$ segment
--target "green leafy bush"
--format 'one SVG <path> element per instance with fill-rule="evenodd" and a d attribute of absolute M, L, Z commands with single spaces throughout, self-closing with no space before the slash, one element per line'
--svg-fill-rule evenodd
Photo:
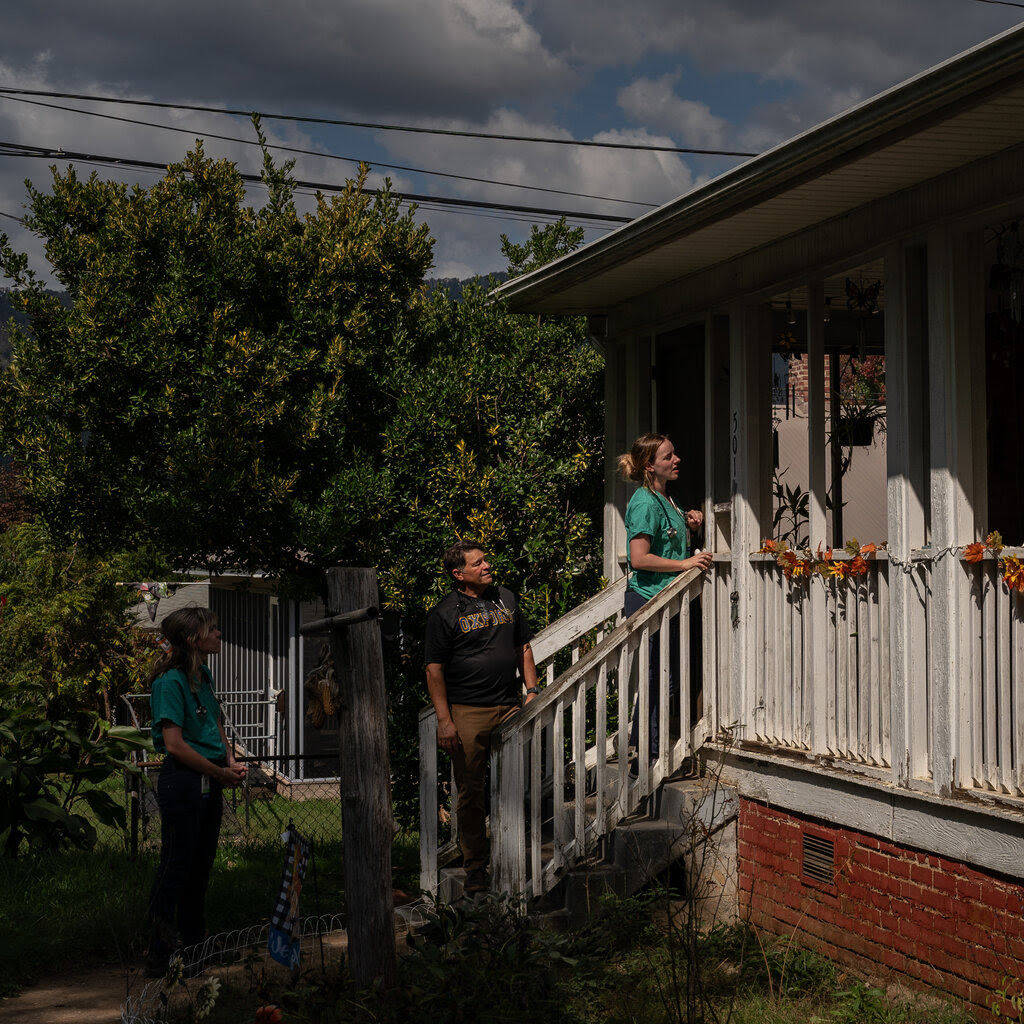
<path fill-rule="evenodd" d="M 73 721 L 46 717 L 42 696 L 37 687 L 23 687 L 17 691 L 8 686 L 4 691 L 0 725 L 0 851 L 9 859 L 33 849 L 56 850 L 65 847 L 91 848 L 96 842 L 96 824 L 125 827 L 125 808 L 101 784 L 116 772 L 137 770 L 128 757 L 131 751 L 151 745 L 138 731 L 124 727 L 111 727 L 94 712 L 83 712 Z"/>

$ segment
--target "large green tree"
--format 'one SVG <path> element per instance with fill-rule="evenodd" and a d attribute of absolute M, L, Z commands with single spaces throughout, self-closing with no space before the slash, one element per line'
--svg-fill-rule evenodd
<path fill-rule="evenodd" d="M 450 585 L 440 572 L 440 553 L 457 538 L 473 537 L 485 545 L 502 580 L 518 590 L 537 625 L 543 625 L 594 591 L 600 578 L 600 498 L 603 437 L 603 360 L 587 340 L 583 318 L 548 319 L 513 313 L 481 282 L 465 288 L 458 302 L 437 291 L 419 309 L 416 337 L 396 353 L 385 385 L 397 396 L 394 411 L 383 432 L 382 520 L 388 524 L 375 535 L 386 547 L 377 558 L 386 599 L 417 621 Z M 502 240 L 511 274 L 578 246 L 583 230 L 568 229 L 564 221 L 543 230 L 535 228 L 525 247 Z"/>
<path fill-rule="evenodd" d="M 30 187 L 29 228 L 44 240 L 47 257 L 71 301 L 67 307 L 46 291 L 23 257 L 0 236 L 0 271 L 13 282 L 11 301 L 29 316 L 29 327 L 12 329 L 13 363 L 0 382 L 0 440 L 24 475 L 29 502 L 58 544 L 76 543 L 96 553 L 152 544 L 178 566 L 222 565 L 274 573 L 315 575 L 319 568 L 348 557 L 365 526 L 362 515 L 372 492 L 380 432 L 392 399 L 379 389 L 393 341 L 407 330 L 409 304 L 431 260 L 431 240 L 389 191 L 365 194 L 365 171 L 334 198 L 318 197 L 313 213 L 298 215 L 288 172 L 264 160 L 265 205 L 248 206 L 243 180 L 232 163 L 206 158 L 199 146 L 148 190 L 55 171 L 50 192 Z"/>

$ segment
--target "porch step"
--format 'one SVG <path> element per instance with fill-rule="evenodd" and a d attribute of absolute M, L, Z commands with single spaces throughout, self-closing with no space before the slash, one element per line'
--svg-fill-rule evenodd
<path fill-rule="evenodd" d="M 603 843 L 603 857 L 572 869 L 537 910 L 558 916 L 576 925 L 600 908 L 600 896 L 610 892 L 622 896 L 634 894 L 679 860 L 687 861 L 688 876 L 695 871 L 700 877 L 699 899 L 705 920 L 727 921 L 737 917 L 737 857 L 735 824 L 738 814 L 738 795 L 734 786 L 698 778 L 667 780 L 647 803 L 646 811 L 623 819 Z"/>

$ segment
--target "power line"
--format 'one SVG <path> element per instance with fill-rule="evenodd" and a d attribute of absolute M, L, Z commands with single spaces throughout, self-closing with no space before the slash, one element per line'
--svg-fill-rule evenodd
<path fill-rule="evenodd" d="M 603 201 L 653 208 L 657 204 L 581 193 L 547 187 L 507 182 L 459 174 L 367 160 L 302 148 L 268 143 L 267 148 L 279 151 L 359 164 L 364 162 L 374 167 L 486 184 Z M 7 94 L 0 97 L 15 102 L 135 125 L 149 127 L 198 137 L 207 138 L 253 146 L 259 144 L 253 140 L 202 131 L 195 131 L 177 126 L 167 125 L 35 100 Z"/>
<path fill-rule="evenodd" d="M 976 0 L 976 2 L 980 2 L 1020 8 L 1024 8 L 1024 3 L 1014 2 L 1011 0 Z"/>
<path fill-rule="evenodd" d="M 0 94 L 9 94 L 121 104 L 249 117 L 255 112 L 261 119 L 370 129 L 445 136 L 598 148 L 740 157 L 753 157 L 759 154 L 748 152 L 691 148 L 632 143 L 602 142 L 489 133 L 354 121 L 306 116 L 247 111 L 238 109 L 172 103 L 73 93 L 0 87 Z"/>
<path fill-rule="evenodd" d="M 563 216 L 568 219 L 620 224 L 628 223 L 631 218 L 607 214 L 561 210 L 467 199 L 407 193 L 395 191 L 394 195 L 402 202 L 455 208 L 492 210 L 557 217 Z M 77 152 L 13 143 L 0 142 L 0 155 L 55 159 L 104 165 L 111 167 L 166 171 L 168 164 L 156 162 Z M 341 192 L 345 187 L 333 183 L 296 180 L 295 186 L 326 192 Z M 238 172 L 240 177 L 246 182 L 262 184 L 263 180 L 260 175 Z M 377 194 L 376 190 L 363 188 L 362 194 L 372 196 Z"/>

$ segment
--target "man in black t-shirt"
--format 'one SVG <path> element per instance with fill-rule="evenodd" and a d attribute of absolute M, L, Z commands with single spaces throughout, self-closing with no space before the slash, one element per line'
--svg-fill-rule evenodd
<path fill-rule="evenodd" d="M 425 657 L 428 690 L 438 718 L 438 745 L 452 755 L 458 796 L 457 807 L 460 843 L 466 875 L 465 891 L 471 893 L 486 890 L 489 853 L 486 835 L 486 784 L 492 731 L 515 714 L 521 704 L 521 688 L 526 687 L 526 703 L 538 694 L 536 667 L 530 645 L 532 635 L 510 590 L 496 586 L 480 544 L 466 540 L 457 542 L 445 553 L 444 564 L 456 588 L 429 613 L 426 628 Z"/>

